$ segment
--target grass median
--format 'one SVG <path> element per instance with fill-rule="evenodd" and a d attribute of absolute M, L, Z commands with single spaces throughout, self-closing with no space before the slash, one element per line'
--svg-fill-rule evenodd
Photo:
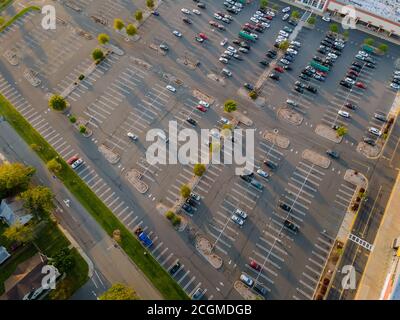
<path fill-rule="evenodd" d="M 4 31 L 5 29 L 17 20 L 28 12 L 31 11 L 38 11 L 42 10 L 38 7 L 36 6 L 31 6 L 23 9 L 14 16 L 9 20 L 3 24 L 0 28 L 0 32 Z"/>
<path fill-rule="evenodd" d="M 62 170 L 57 175 L 58 177 L 76 198 L 111 237 L 113 232 L 118 229 L 121 233 L 121 247 L 160 292 L 165 299 L 170 300 L 175 300 L 188 299 L 188 297 L 182 289 L 157 262 L 150 254 L 144 255 L 145 249 L 137 239 L 133 235 L 114 215 L 110 210 L 67 164 L 47 142 L 4 97 L 0 94 L 0 113 L 10 124 L 16 131 L 33 149 L 45 163 L 57 157 L 62 166 Z"/>

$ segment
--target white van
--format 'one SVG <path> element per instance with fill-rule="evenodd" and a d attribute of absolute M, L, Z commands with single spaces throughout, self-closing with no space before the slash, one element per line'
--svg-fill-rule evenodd
<path fill-rule="evenodd" d="M 158 137 L 166 142 L 170 141 L 169 140 L 166 135 L 162 132 L 158 132 L 157 135 Z"/>

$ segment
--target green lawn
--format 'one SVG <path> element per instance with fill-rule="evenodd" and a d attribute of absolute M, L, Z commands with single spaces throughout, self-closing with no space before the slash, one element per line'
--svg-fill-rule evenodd
<path fill-rule="evenodd" d="M 42 10 L 39 7 L 35 6 L 31 6 L 23 9 L 19 12 L 13 17 L 2 25 L 0 28 L 0 32 L 1 32 L 9 26 L 14 22 L 25 14 L 29 11 L 33 10 L 38 11 Z M 1 12 L 1 8 L 0 10 Z"/>
<path fill-rule="evenodd" d="M 62 165 L 62 170 L 57 176 L 93 217 L 111 237 L 114 230 L 119 229 L 121 232 L 121 246 L 123 249 L 160 292 L 164 298 L 169 300 L 188 299 L 188 297 L 182 289 L 157 262 L 150 254 L 144 255 L 145 249 L 133 235 L 113 214 L 105 205 L 67 164 L 60 157 L 60 162 Z M 15 109 L 1 94 L 0 96 L 0 112 L 14 128 L 23 139 L 30 145 L 34 145 L 34 150 L 45 163 L 54 158 L 59 157 L 57 153 L 47 142 Z"/>
<path fill-rule="evenodd" d="M 14 0 L 0 0 L 0 12 L 2 12 L 7 6 L 11 4 Z"/>

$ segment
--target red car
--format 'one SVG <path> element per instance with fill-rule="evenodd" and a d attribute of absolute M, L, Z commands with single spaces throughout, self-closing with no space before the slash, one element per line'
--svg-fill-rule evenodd
<path fill-rule="evenodd" d="M 73 156 L 67 160 L 67 162 L 70 166 L 71 165 L 80 158 L 77 156 Z"/>
<path fill-rule="evenodd" d="M 355 71 L 350 69 L 348 72 L 348 74 L 351 74 L 357 77 L 360 75 Z"/>
<path fill-rule="evenodd" d="M 200 105 L 199 106 L 198 104 L 196 108 L 201 111 L 204 112 L 208 111 L 207 110 L 204 106 Z"/>
<path fill-rule="evenodd" d="M 276 66 L 274 69 L 274 70 L 279 72 L 282 73 L 284 72 L 284 69 L 280 66 Z"/>
<path fill-rule="evenodd" d="M 359 88 L 366 89 L 367 88 L 365 84 L 361 82 L 356 82 L 355 85 L 356 86 Z"/>
<path fill-rule="evenodd" d="M 250 29 L 255 29 L 255 26 L 249 23 L 246 23 L 245 22 L 244 27 L 246 27 Z"/>
<path fill-rule="evenodd" d="M 316 73 L 322 76 L 326 77 L 327 75 L 327 73 L 319 70 L 317 70 Z"/>
<path fill-rule="evenodd" d="M 258 271 L 262 270 L 261 269 L 261 266 L 256 262 L 253 260 L 251 260 L 250 265 L 252 268 Z"/>
<path fill-rule="evenodd" d="M 268 15 L 266 15 L 265 18 L 269 20 L 272 20 L 274 18 L 272 16 Z"/>
<path fill-rule="evenodd" d="M 218 27 L 218 23 L 212 20 L 210 20 L 209 23 L 211 26 Z"/>
<path fill-rule="evenodd" d="M 203 39 L 206 40 L 209 38 L 203 33 L 199 33 L 198 36 Z"/>

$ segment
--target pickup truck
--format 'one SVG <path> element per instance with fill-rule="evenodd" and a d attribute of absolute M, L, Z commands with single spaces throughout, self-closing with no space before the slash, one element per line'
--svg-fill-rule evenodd
<path fill-rule="evenodd" d="M 153 243 L 152 241 L 144 231 L 143 231 L 140 227 L 135 230 L 135 233 L 138 238 L 142 243 L 145 247 L 151 247 Z"/>

